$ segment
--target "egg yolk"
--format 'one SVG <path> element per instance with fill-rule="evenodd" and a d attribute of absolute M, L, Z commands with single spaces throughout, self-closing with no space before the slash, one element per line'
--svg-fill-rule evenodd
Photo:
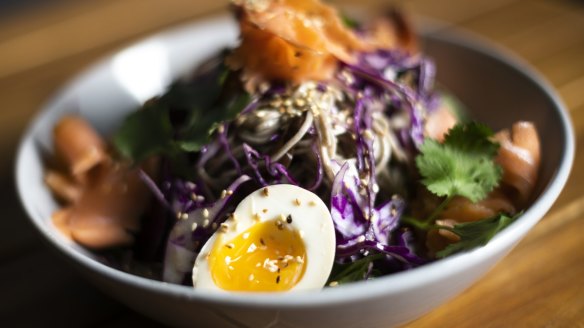
<path fill-rule="evenodd" d="M 260 292 L 277 291 L 285 291 L 293 288 L 302 277 L 306 266 L 306 254 L 304 244 L 299 232 L 281 220 L 271 220 L 269 221 L 259 222 L 231 240 L 226 242 L 218 239 L 209 257 L 210 271 L 215 284 L 222 289 L 230 291 L 256 291 Z"/>

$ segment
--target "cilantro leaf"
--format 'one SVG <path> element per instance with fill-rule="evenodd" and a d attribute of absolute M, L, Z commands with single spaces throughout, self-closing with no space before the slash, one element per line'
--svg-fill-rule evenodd
<path fill-rule="evenodd" d="M 163 152 L 168 148 L 172 141 L 172 128 L 168 114 L 165 108 L 154 102 L 147 102 L 142 109 L 127 116 L 122 126 L 113 137 L 113 143 L 118 152 L 124 157 L 132 159 L 136 161 L 140 161 L 154 154 Z"/>
<path fill-rule="evenodd" d="M 135 162 L 139 162 L 152 155 L 165 155 L 170 157 L 172 162 L 183 163 L 178 167 L 187 167 L 184 156 L 184 152 L 196 152 L 209 142 L 212 133 L 219 123 L 233 119 L 250 101 L 250 96 L 242 90 L 237 76 L 226 68 L 221 59 L 209 62 L 205 66 L 205 70 L 192 80 L 176 82 L 160 97 L 147 102 L 142 109 L 130 114 L 113 137 L 114 145 L 120 155 Z"/>
<path fill-rule="evenodd" d="M 238 93 L 220 105 L 211 107 L 206 110 L 198 110 L 192 111 L 189 120 L 188 127 L 181 136 L 179 144 L 184 151 L 198 151 L 201 147 L 209 142 L 209 137 L 221 122 L 231 120 L 240 112 L 241 112 L 250 101 L 250 96 L 246 93 Z"/>
<path fill-rule="evenodd" d="M 504 214 L 500 214 L 494 217 L 478 221 L 456 224 L 453 228 L 445 227 L 439 227 L 442 229 L 446 229 L 454 233 L 460 237 L 460 241 L 449 245 L 444 249 L 436 254 L 439 259 L 461 251 L 466 251 L 478 247 L 483 246 L 499 232 L 511 224 L 520 214 L 510 217 Z"/>
<path fill-rule="evenodd" d="M 499 145 L 489 139 L 492 135 L 492 131 L 487 126 L 473 122 L 463 124 L 458 124 L 448 132 L 443 143 L 427 138 L 420 148 L 420 153 L 416 158 L 416 164 L 422 177 L 422 181 L 429 191 L 439 196 L 444 196 L 448 197 L 461 196 L 476 202 L 484 198 L 498 183 L 501 176 L 501 169 L 493 160 L 498 150 Z"/>

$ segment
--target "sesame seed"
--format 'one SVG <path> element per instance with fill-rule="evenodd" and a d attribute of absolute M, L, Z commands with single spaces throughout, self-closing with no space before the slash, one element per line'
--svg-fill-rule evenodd
<path fill-rule="evenodd" d="M 244 238 L 242 239 L 248 239 L 250 235 L 250 233 L 249 232 L 245 232 L 242 237 Z"/>
<path fill-rule="evenodd" d="M 251 244 L 250 245 L 247 250 L 247 253 L 253 253 L 257 248 L 257 246 L 253 243 Z"/>
<path fill-rule="evenodd" d="M 197 195 L 196 197 L 196 201 L 201 202 L 203 202 L 205 199 L 205 197 L 200 195 Z"/>
<path fill-rule="evenodd" d="M 278 275 L 276 279 L 276 283 L 279 284 L 280 282 L 280 275 Z"/>
<path fill-rule="evenodd" d="M 231 195 L 233 194 L 233 190 L 228 190 L 227 189 L 226 194 L 230 196 Z"/>
<path fill-rule="evenodd" d="M 293 222 L 292 216 L 290 214 L 286 217 L 286 221 L 289 225 L 290 224 Z"/>
<path fill-rule="evenodd" d="M 207 227 L 209 224 L 210 223 L 208 219 L 205 219 L 203 222 L 203 227 Z"/>
<path fill-rule="evenodd" d="M 186 213 L 182 213 L 181 218 L 183 220 L 189 219 L 188 218 L 188 214 Z"/>
<path fill-rule="evenodd" d="M 216 222 L 213 222 L 212 225 L 212 229 L 215 230 L 217 229 L 218 225 Z"/>
<path fill-rule="evenodd" d="M 296 262 L 300 264 L 304 263 L 304 259 L 303 261 L 302 257 L 298 256 L 296 258 Z"/>
<path fill-rule="evenodd" d="M 261 219 L 260 215 L 258 213 L 254 213 L 252 216 L 253 220 L 256 221 L 260 221 Z"/>
<path fill-rule="evenodd" d="M 226 197 L 227 191 L 226 190 L 222 190 L 220 198 L 222 198 L 222 199 Z"/>
<path fill-rule="evenodd" d="M 357 242 L 361 242 L 360 243 L 364 242 L 366 238 L 364 238 L 366 237 L 362 235 L 357 238 Z"/>
<path fill-rule="evenodd" d="M 301 205 L 301 201 L 297 198 L 294 199 L 294 203 L 296 206 L 300 206 Z"/>
<path fill-rule="evenodd" d="M 209 216 L 209 212 L 207 208 L 205 208 L 204 210 L 203 208 L 202 214 L 204 218 L 208 218 Z"/>
<path fill-rule="evenodd" d="M 254 279 L 254 275 L 252 274 L 250 274 L 248 278 L 250 280 L 248 281 L 253 281 Z"/>
<path fill-rule="evenodd" d="M 233 249 L 234 248 L 234 244 L 233 243 L 229 243 L 224 246 L 227 247 L 229 249 Z"/>
<path fill-rule="evenodd" d="M 261 245 L 265 246 L 266 245 L 264 239 L 262 238 L 260 238 L 260 241 Z"/>
<path fill-rule="evenodd" d="M 315 206 L 316 204 L 316 202 L 311 200 L 311 202 L 310 200 L 308 204 L 311 206 Z"/>
<path fill-rule="evenodd" d="M 193 222 L 191 226 L 191 230 L 193 231 L 197 229 L 198 224 L 195 222 Z"/>
<path fill-rule="evenodd" d="M 334 287 L 338 286 L 338 282 L 337 281 L 333 281 L 329 283 L 329 285 L 330 287 Z"/>
<path fill-rule="evenodd" d="M 263 196 L 267 197 L 268 195 L 269 197 L 269 191 L 267 187 L 264 187 L 262 191 Z"/>
<path fill-rule="evenodd" d="M 217 129 L 219 133 L 224 133 L 225 129 L 223 125 L 219 125 L 219 127 Z"/>
<path fill-rule="evenodd" d="M 258 86 L 258 90 L 262 93 L 266 92 L 270 88 L 270 84 L 267 82 L 263 82 Z M 265 7 L 267 2 L 266 1 L 262 1 L 264 4 Z M 258 1 L 254 1 L 254 3 L 258 3 Z"/>
<path fill-rule="evenodd" d="M 181 219 L 182 217 L 182 212 L 177 212 L 176 217 L 177 219 Z"/>
<path fill-rule="evenodd" d="M 229 228 L 229 225 L 225 223 L 221 223 L 221 232 L 227 232 Z"/>
<path fill-rule="evenodd" d="M 392 216 L 396 216 L 397 214 L 397 210 L 393 205 L 390 210 L 391 217 Z"/>
<path fill-rule="evenodd" d="M 262 209 L 263 214 L 264 213 L 267 213 L 268 211 L 268 209 Z"/>

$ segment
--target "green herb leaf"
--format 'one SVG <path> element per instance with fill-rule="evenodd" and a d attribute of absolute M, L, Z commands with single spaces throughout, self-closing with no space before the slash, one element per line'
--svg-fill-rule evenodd
<path fill-rule="evenodd" d="M 162 153 L 168 148 L 172 141 L 172 129 L 167 109 L 155 102 L 148 102 L 142 109 L 131 114 L 124 121 L 122 126 L 113 137 L 113 144 L 122 156 L 136 161 L 140 161 L 151 155 L 158 153 Z"/>
<path fill-rule="evenodd" d="M 351 29 L 355 29 L 359 27 L 360 25 L 358 21 L 350 17 L 346 14 L 345 13 L 341 13 L 340 17 L 342 21 L 345 26 Z"/>
<path fill-rule="evenodd" d="M 231 120 L 235 118 L 237 114 L 241 112 L 250 101 L 250 96 L 246 93 L 239 93 L 234 95 L 224 103 L 217 106 L 212 107 L 207 110 L 201 110 L 193 111 L 189 120 L 188 128 L 181 137 L 180 148 L 186 151 L 198 151 L 201 147 L 209 142 L 209 137 L 219 125 L 222 122 Z"/>
<path fill-rule="evenodd" d="M 493 133 L 487 126 L 473 122 L 463 124 L 459 124 L 450 130 L 442 144 L 432 139 L 426 139 L 420 148 L 420 153 L 416 158 L 416 164 L 422 177 L 422 181 L 429 191 L 439 196 L 444 196 L 448 197 L 461 196 L 476 202 L 484 198 L 498 183 L 501 176 L 501 169 L 493 160 L 498 150 L 499 145 L 489 139 Z"/>
<path fill-rule="evenodd" d="M 148 102 L 141 109 L 129 115 L 114 136 L 114 145 L 122 156 L 133 161 L 138 162 L 152 155 L 166 155 L 171 157 L 171 161 L 185 163 L 184 152 L 194 152 L 200 150 L 202 146 L 210 142 L 210 137 L 215 128 L 222 122 L 231 120 L 250 102 L 250 96 L 242 90 L 238 78 L 223 65 L 221 59 L 207 64 L 204 72 L 191 81 L 180 81 L 171 85 L 165 94 L 158 98 Z"/>
<path fill-rule="evenodd" d="M 371 263 L 384 257 L 384 255 L 378 253 L 376 254 L 372 254 L 352 262 L 344 264 L 335 263 L 332 271 L 330 275 L 327 284 L 329 284 L 334 281 L 339 284 L 343 284 L 351 282 L 360 281 L 364 280 L 368 270 Z M 370 276 L 376 276 L 375 272 Z"/>
<path fill-rule="evenodd" d="M 449 245 L 444 249 L 436 254 L 439 259 L 461 251 L 466 251 L 478 247 L 483 246 L 499 232 L 511 224 L 520 214 L 510 217 L 504 214 L 500 214 L 494 217 L 478 221 L 456 224 L 453 228 L 445 227 L 441 227 L 439 228 L 448 230 L 454 233 L 460 237 L 460 241 Z"/>

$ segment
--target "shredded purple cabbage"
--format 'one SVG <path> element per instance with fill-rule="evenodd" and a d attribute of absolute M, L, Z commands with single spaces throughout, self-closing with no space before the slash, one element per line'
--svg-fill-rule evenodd
<path fill-rule="evenodd" d="M 378 50 L 359 55 L 357 64 L 344 63 L 335 81 L 349 98 L 348 104 L 354 106 L 350 123 L 345 127 L 354 137 L 355 157 L 344 162 L 332 160 L 335 167 L 333 181 L 325 180 L 324 160 L 319 151 L 319 146 L 316 142 L 310 147 L 316 159 L 314 181 L 308 181 L 296 171 L 292 172 L 282 161 L 272 161 L 270 155 L 262 152 L 264 148 L 244 142 L 234 150 L 230 133 L 233 129 L 229 122 L 218 129 L 213 138 L 198 154 L 194 168 L 198 172 L 202 172 L 218 156 L 225 155 L 238 176 L 228 188 L 234 193 L 212 202 L 217 196 L 211 192 L 212 187 L 199 177 L 194 182 L 168 179 L 162 191 L 146 174 L 142 177 L 160 201 L 176 213 L 187 213 L 187 218 L 177 220 L 170 233 L 166 248 L 163 281 L 181 284 L 190 273 L 198 251 L 202 245 L 214 232 L 213 223 L 219 223 L 224 219 L 226 208 L 236 205 L 231 202 L 234 194 L 240 193 L 241 185 L 251 180 L 256 186 L 265 186 L 278 183 L 290 183 L 316 192 L 324 199 L 330 200 L 330 209 L 336 232 L 337 251 L 336 256 L 338 262 L 346 263 L 363 257 L 372 252 L 384 254 L 386 259 L 379 265 L 405 270 L 424 263 L 423 259 L 416 254 L 411 231 L 402 229 L 399 222 L 406 208 L 405 200 L 398 195 L 380 195 L 376 172 L 376 163 L 373 139 L 367 136 L 374 126 L 374 114 L 382 103 L 386 116 L 404 115 L 408 117 L 407 126 L 397 131 L 397 138 L 402 146 L 414 153 L 424 140 L 424 116 L 436 106 L 436 98 L 432 90 L 435 73 L 434 63 L 423 56 L 413 56 L 398 51 Z M 284 95 L 287 89 L 282 84 L 274 84 L 262 94 L 257 96 L 242 110 L 241 115 L 251 114 L 259 108 L 264 100 Z M 313 124 L 306 134 L 314 140 L 318 138 L 317 128 Z M 405 73 L 415 77 L 409 85 L 400 80 Z M 281 135 L 277 131 L 268 138 L 272 142 L 279 142 Z M 318 92 L 325 92 L 328 86 L 323 81 L 317 84 Z M 375 268 L 372 262 L 367 271 L 367 277 Z"/>
<path fill-rule="evenodd" d="M 218 200 L 214 203 L 204 207 L 197 208 L 187 213 L 187 218 L 182 218 L 178 220 L 172 229 L 169 236 L 164 260 L 163 281 L 180 284 L 191 271 L 199 248 L 216 230 L 216 225 L 224 221 L 225 210 L 233 196 L 238 190 L 241 185 L 250 180 L 250 176 L 242 175 L 231 184 L 228 189 L 233 192 Z"/>

